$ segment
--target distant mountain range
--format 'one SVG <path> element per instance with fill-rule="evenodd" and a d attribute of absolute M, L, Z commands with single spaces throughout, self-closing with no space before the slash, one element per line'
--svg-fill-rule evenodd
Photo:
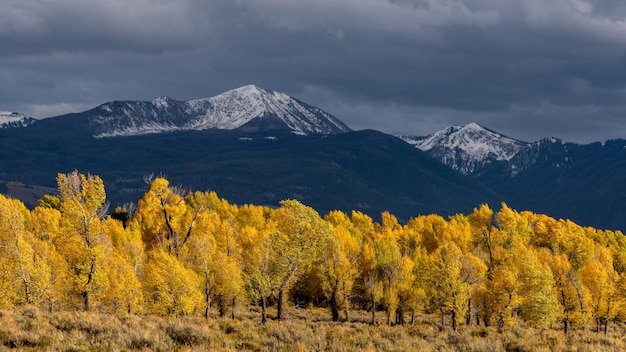
<path fill-rule="evenodd" d="M 233 202 L 277 205 L 280 199 L 296 198 L 324 213 L 332 209 L 357 210 L 376 216 L 386 209 L 404 220 L 420 214 L 436 213 L 450 215 L 458 212 L 467 213 L 483 202 L 497 209 L 502 201 L 519 210 L 527 209 L 601 228 L 625 229 L 626 223 L 626 140 L 616 140 L 585 145 L 566 143 L 554 138 L 528 143 L 513 139 L 473 123 L 463 126 L 452 126 L 428 136 L 393 136 L 375 131 L 353 131 L 332 115 L 282 93 L 246 85 L 211 98 L 183 101 L 162 97 L 147 102 L 119 101 L 106 103 L 88 111 L 37 120 L 15 113 L 0 115 L 0 181 L 4 181 L 5 192 L 21 196 L 14 186 L 20 183 L 35 195 L 35 186 L 55 187 L 56 173 L 75 170 L 100 175 L 105 182 L 109 199 L 114 205 L 137 200 L 147 189 L 142 176 L 153 173 L 166 175 L 172 183 L 196 190 L 212 189 Z"/>
<path fill-rule="evenodd" d="M 36 120 L 23 114 L 14 112 L 0 111 L 0 128 L 4 129 L 5 128 L 25 127 L 35 122 Z"/>
<path fill-rule="evenodd" d="M 626 210 L 626 141 L 621 139 L 584 145 L 562 141 L 556 138 L 547 138 L 531 143 L 515 140 L 471 122 L 464 127 L 452 126 L 425 137 L 402 136 L 401 138 L 446 165 L 477 181 L 497 194 L 504 201 L 517 208 L 546 213 L 556 217 L 569 218 L 585 225 L 626 229 L 626 219 L 622 216 Z"/>

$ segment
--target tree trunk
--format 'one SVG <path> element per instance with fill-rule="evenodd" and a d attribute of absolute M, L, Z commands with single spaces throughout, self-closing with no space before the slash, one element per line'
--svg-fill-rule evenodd
<path fill-rule="evenodd" d="M 490 318 L 488 310 L 487 303 L 483 303 L 484 314 L 483 315 L 483 319 L 485 327 L 489 327 L 491 325 L 490 322 Z"/>
<path fill-rule="evenodd" d="M 568 331 L 568 321 L 567 319 L 563 319 L 563 326 L 564 334 L 567 335 Z"/>
<path fill-rule="evenodd" d="M 443 308 L 440 308 L 441 317 L 440 328 L 442 331 L 444 328 L 444 313 Z"/>
<path fill-rule="evenodd" d="M 84 307 L 85 311 L 89 311 L 91 308 L 91 298 L 89 286 L 92 282 L 95 274 L 96 262 L 95 258 L 92 258 L 91 262 L 90 273 L 89 271 L 87 282 L 83 291 Z"/>
<path fill-rule="evenodd" d="M 208 287 L 205 287 L 205 293 L 204 291 L 205 297 L 206 308 L 205 311 L 204 316 L 207 320 L 209 318 L 210 314 L 211 299 L 210 298 L 210 291 Z"/>
<path fill-rule="evenodd" d="M 235 319 L 235 313 L 236 301 L 236 297 L 233 297 L 231 305 L 231 319 Z"/>
<path fill-rule="evenodd" d="M 345 314 L 346 322 L 350 322 L 350 318 L 349 311 L 350 304 L 348 295 L 345 291 L 345 283 L 344 286 L 344 310 Z"/>
<path fill-rule="evenodd" d="M 83 291 L 82 296 L 83 294 L 84 306 L 85 311 L 89 311 L 91 307 L 91 305 L 90 292 L 86 291 Z"/>
<path fill-rule="evenodd" d="M 396 312 L 396 324 L 399 325 L 403 325 L 405 324 L 404 313 L 402 309 L 403 308 L 398 308 Z"/>
<path fill-rule="evenodd" d="M 471 325 L 472 309 L 472 302 L 471 298 L 468 298 L 468 308 L 466 318 L 466 325 L 470 326 Z"/>
<path fill-rule="evenodd" d="M 285 292 L 290 281 L 295 274 L 297 270 L 297 266 L 293 265 L 292 267 L 285 277 L 284 277 L 279 290 L 277 302 L 277 320 L 284 320 L 284 300 Z"/>
<path fill-rule="evenodd" d="M 224 317 L 226 313 L 226 309 L 225 305 L 224 298 L 220 296 L 218 299 L 218 305 L 219 317 L 223 318 Z"/>
<path fill-rule="evenodd" d="M 604 334 L 606 335 L 607 333 L 609 320 L 611 305 L 612 301 L 611 299 L 607 299 L 607 310 L 606 317 L 604 320 Z"/>
<path fill-rule="evenodd" d="M 371 324 L 374 325 L 375 325 L 375 313 L 376 307 L 375 302 L 373 297 L 372 296 L 371 303 L 371 318 L 372 316 Z"/>
<path fill-rule="evenodd" d="M 336 296 L 336 291 L 332 291 L 330 299 L 329 304 L 331 311 L 332 317 L 332 321 L 335 322 L 339 320 L 339 311 Z"/>
<path fill-rule="evenodd" d="M 32 304 L 30 289 L 30 286 L 28 280 L 25 279 L 23 280 L 25 292 L 25 300 L 27 304 Z"/>
<path fill-rule="evenodd" d="M 262 320 L 262 325 L 266 324 L 267 320 L 266 313 L 266 308 L 267 306 L 266 299 L 263 295 L 261 298 Z"/>
<path fill-rule="evenodd" d="M 281 287 L 279 290 L 277 302 L 277 320 L 283 320 L 284 316 L 284 306 L 283 308 L 284 300 L 284 296 L 285 290 Z"/>
<path fill-rule="evenodd" d="M 454 332 L 455 331 L 457 330 L 457 316 L 456 311 L 454 308 L 451 313 L 452 327 Z"/>

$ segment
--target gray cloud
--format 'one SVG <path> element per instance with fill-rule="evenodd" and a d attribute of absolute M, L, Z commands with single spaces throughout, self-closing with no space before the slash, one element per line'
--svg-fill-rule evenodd
<path fill-rule="evenodd" d="M 305 0 L 99 0 L 83 1 L 5 0 L 0 11 L 0 108 L 15 110 L 43 117 L 81 109 L 114 99 L 150 99 L 164 94 L 179 99 L 206 97 L 248 83 L 286 92 L 330 112 L 355 128 L 376 128 L 392 133 L 427 134 L 451 124 L 463 124 L 474 121 L 517 138 L 529 140 L 550 136 L 582 142 L 626 136 L 623 119 L 626 108 L 626 5 L 618 0 Z"/>

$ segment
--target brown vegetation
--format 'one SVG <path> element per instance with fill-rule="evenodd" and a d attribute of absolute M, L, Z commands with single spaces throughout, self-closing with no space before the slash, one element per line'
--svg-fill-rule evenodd
<path fill-rule="evenodd" d="M 523 327 L 509 327 L 500 332 L 493 328 L 462 326 L 456 332 L 448 327 L 442 329 L 435 316 L 418 315 L 413 323 L 402 326 L 369 325 L 370 313 L 365 311 L 353 311 L 353 321 L 340 323 L 330 321 L 327 311 L 319 308 L 301 309 L 291 308 L 286 311 L 287 319 L 282 321 L 271 319 L 264 325 L 258 322 L 259 308 L 239 311 L 237 319 L 225 318 L 205 319 L 197 316 L 165 317 L 149 315 L 117 315 L 94 312 L 43 312 L 33 307 L 26 307 L 21 310 L 0 311 L 0 349 L 67 351 L 189 351 L 200 350 L 223 351 L 472 351 L 620 351 L 626 350 L 626 326 L 620 323 L 609 326 L 607 334 L 583 330 L 572 331 L 566 335 L 561 331 Z"/>

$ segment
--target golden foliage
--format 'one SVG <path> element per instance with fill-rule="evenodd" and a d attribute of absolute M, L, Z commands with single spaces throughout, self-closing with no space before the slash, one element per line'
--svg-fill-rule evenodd
<path fill-rule="evenodd" d="M 468 215 L 457 214 L 447 219 L 435 214 L 415 217 L 402 225 L 394 215 L 384 211 L 378 223 L 364 213 L 332 211 L 323 218 L 313 209 L 295 200 L 284 200 L 277 209 L 251 205 L 236 206 L 210 192 L 192 192 L 185 194 L 162 177 L 154 180 L 141 200 L 133 218 L 123 223 L 106 215 L 106 196 L 102 179 L 74 172 L 57 176 L 59 197 L 47 196 L 31 211 L 20 202 L 0 195 L 0 309 L 36 306 L 52 310 L 97 310 L 122 316 L 142 312 L 166 316 L 203 315 L 207 318 L 216 306 L 222 316 L 228 310 L 233 318 L 239 305 L 261 310 L 262 322 L 267 322 L 266 306 L 276 304 L 278 321 L 284 317 L 290 289 L 294 302 L 329 307 L 333 320 L 339 320 L 341 311 L 346 321 L 351 320 L 351 309 L 368 311 L 374 324 L 377 312 L 384 310 L 388 325 L 404 325 L 408 314 L 435 313 L 442 319 L 438 327 L 450 326 L 456 330 L 473 324 L 502 331 L 519 326 L 546 328 L 607 330 L 610 322 L 626 322 L 626 240 L 620 231 L 602 231 L 527 211 L 519 212 L 503 204 L 497 213 L 484 203 Z"/>

